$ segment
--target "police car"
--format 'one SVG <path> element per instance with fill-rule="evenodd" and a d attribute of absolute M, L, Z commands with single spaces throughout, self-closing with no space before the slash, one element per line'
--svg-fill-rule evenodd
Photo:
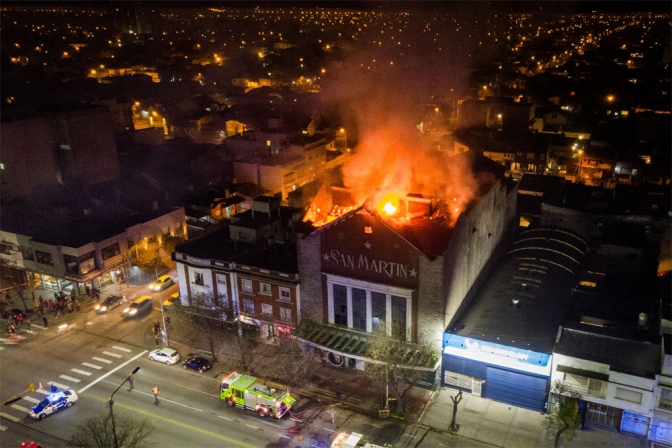
<path fill-rule="evenodd" d="M 59 410 L 71 407 L 78 399 L 77 395 L 74 391 L 66 390 L 64 391 L 56 392 L 50 394 L 39 403 L 31 408 L 29 414 L 34 419 L 39 419 L 41 420 L 47 416 Z"/>

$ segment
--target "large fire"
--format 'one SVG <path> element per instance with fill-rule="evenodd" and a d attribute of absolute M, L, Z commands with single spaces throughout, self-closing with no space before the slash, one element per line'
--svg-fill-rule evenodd
<path fill-rule="evenodd" d="M 383 213 L 388 216 L 391 216 L 395 214 L 399 208 L 399 201 L 402 195 L 395 193 L 390 192 L 383 195 L 381 199 L 376 202 L 376 209 L 381 213 Z"/>

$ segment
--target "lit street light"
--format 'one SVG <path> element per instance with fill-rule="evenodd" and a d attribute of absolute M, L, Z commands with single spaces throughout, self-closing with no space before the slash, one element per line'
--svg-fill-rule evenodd
<path fill-rule="evenodd" d="M 344 141 L 344 145 L 347 152 L 349 152 L 349 150 L 347 147 L 347 134 L 345 129 L 343 128 L 342 128 L 338 131 L 343 134 Z"/>

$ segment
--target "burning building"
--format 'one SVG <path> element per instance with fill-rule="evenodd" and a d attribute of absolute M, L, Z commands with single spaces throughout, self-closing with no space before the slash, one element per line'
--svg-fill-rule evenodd
<path fill-rule="evenodd" d="M 363 182 L 357 184 L 357 174 L 344 168 L 346 186 L 326 187 L 317 194 L 304 219 L 306 225 L 297 231 L 298 255 L 302 294 L 302 317 L 319 323 L 320 329 L 302 339 L 307 343 L 323 351 L 331 362 L 362 368 L 367 360 L 365 350 L 367 336 L 376 330 L 412 342 L 424 339 L 440 350 L 443 331 L 478 284 L 493 253 L 500 245 L 514 221 L 517 188 L 504 177 L 504 167 L 478 154 L 463 153 L 440 160 L 420 174 L 417 165 L 409 164 L 410 175 L 391 169 L 393 179 L 385 178 L 364 199 Z M 437 366 L 432 366 L 425 384 L 435 388 Z M 428 172 L 437 176 L 433 182 L 427 176 Z M 375 179 L 377 170 L 369 172 Z"/>

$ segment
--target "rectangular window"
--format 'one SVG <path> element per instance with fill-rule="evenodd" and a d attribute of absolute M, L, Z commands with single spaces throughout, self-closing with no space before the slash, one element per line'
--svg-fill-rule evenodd
<path fill-rule="evenodd" d="M 366 291 L 361 289 L 353 288 L 352 290 L 353 328 L 361 330 L 366 331 Z"/>
<path fill-rule="evenodd" d="M 615 398 L 622 400 L 631 402 L 641 404 L 642 398 L 642 393 L 623 388 L 617 387 Z"/>
<path fill-rule="evenodd" d="M 664 387 L 660 387 L 660 398 L 658 404 L 658 408 L 669 411 L 672 411 L 672 389 Z"/>
<path fill-rule="evenodd" d="M 267 315 L 272 315 L 273 313 L 273 306 L 270 304 L 262 303 L 262 314 Z"/>
<path fill-rule="evenodd" d="M 102 249 L 101 252 L 102 259 L 105 260 L 109 259 L 115 256 L 120 254 L 120 249 L 119 244 L 118 242 L 113 244 Z"/>
<path fill-rule="evenodd" d="M 346 286 L 334 284 L 333 287 L 334 316 L 334 324 L 348 327 L 347 326 L 347 316 L 348 312 L 347 307 L 347 290 Z"/>
<path fill-rule="evenodd" d="M 242 283 L 242 292 L 250 294 L 253 294 L 253 285 L 251 280 L 247 279 L 241 279 Z"/>
<path fill-rule="evenodd" d="M 564 381 L 571 390 L 587 396 L 591 396 L 597 398 L 606 398 L 606 383 L 603 381 L 574 374 L 565 373 Z"/>
<path fill-rule="evenodd" d="M 270 284 L 261 282 L 260 285 L 260 294 L 269 295 L 271 295 L 271 286 Z"/>
<path fill-rule="evenodd" d="M 288 288 L 280 287 L 279 290 L 279 300 L 285 302 L 291 302 L 291 298 L 290 289 Z"/>
<path fill-rule="evenodd" d="M 78 258 L 74 256 L 64 254 L 63 257 L 67 273 L 75 275 L 79 275 L 79 269 Z"/>
<path fill-rule="evenodd" d="M 380 329 L 385 332 L 386 310 L 386 298 L 385 294 L 377 292 L 371 292 L 372 304 L 372 331 L 376 331 Z"/>
<path fill-rule="evenodd" d="M 397 338 L 406 339 L 406 298 L 396 296 L 392 296 L 392 336 Z"/>
<path fill-rule="evenodd" d="M 200 273 L 196 272 L 195 274 L 194 272 L 194 281 L 193 283 L 197 285 L 204 286 L 204 277 L 202 273 Z"/>
<path fill-rule="evenodd" d="M 283 322 L 291 323 L 293 321 L 292 318 L 292 310 L 289 308 L 285 308 L 281 307 L 280 310 L 280 320 Z"/>
<path fill-rule="evenodd" d="M 81 274 L 87 274 L 87 273 L 97 269 L 97 266 L 95 258 L 95 252 L 91 252 L 79 257 L 79 263 L 80 267 L 79 269 Z"/>
<path fill-rule="evenodd" d="M 21 247 L 22 251 L 24 260 L 34 261 L 34 253 L 32 247 L 22 246 Z"/>
<path fill-rule="evenodd" d="M 37 263 L 54 266 L 53 265 L 53 259 L 51 254 L 45 252 L 35 250 L 35 259 Z"/>
<path fill-rule="evenodd" d="M 243 309 L 244 313 L 249 314 L 255 314 L 255 304 L 253 300 L 252 300 L 247 299 L 243 300 Z"/>

